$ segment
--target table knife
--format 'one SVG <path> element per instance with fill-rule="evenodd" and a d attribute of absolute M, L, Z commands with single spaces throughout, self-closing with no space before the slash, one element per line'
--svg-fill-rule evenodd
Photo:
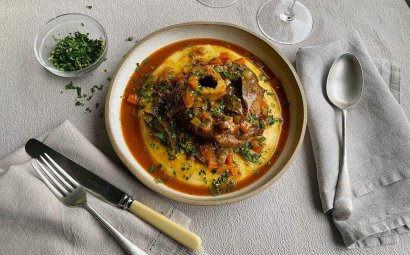
<path fill-rule="evenodd" d="M 122 209 L 128 210 L 167 235 L 183 245 L 193 250 L 198 250 L 201 245 L 201 238 L 192 232 L 145 205 L 133 199 L 133 197 L 76 163 L 39 141 L 35 139 L 31 139 L 26 143 L 25 148 L 26 152 L 31 156 L 38 159 L 40 154 L 46 153 L 52 158 L 64 169 L 83 186 L 98 197 L 109 203 Z"/>

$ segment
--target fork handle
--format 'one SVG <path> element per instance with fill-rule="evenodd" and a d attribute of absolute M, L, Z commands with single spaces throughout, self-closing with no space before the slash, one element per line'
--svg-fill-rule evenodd
<path fill-rule="evenodd" d="M 186 228 L 174 222 L 168 218 L 145 205 L 135 200 L 133 200 L 129 208 L 131 212 L 148 223 L 183 245 L 193 250 L 199 250 L 201 246 L 201 238 L 197 235 Z"/>
<path fill-rule="evenodd" d="M 128 253 L 128 254 L 135 255 L 147 255 L 144 251 L 134 244 L 128 239 L 123 235 L 114 227 L 102 216 L 91 206 L 87 203 L 83 206 L 83 207 L 88 210 L 91 214 L 101 222 L 123 247 Z"/>

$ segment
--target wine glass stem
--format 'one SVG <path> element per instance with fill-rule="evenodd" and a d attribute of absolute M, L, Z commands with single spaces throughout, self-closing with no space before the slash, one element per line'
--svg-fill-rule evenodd
<path fill-rule="evenodd" d="M 286 21 L 292 21 L 294 18 L 294 13 L 293 9 L 296 2 L 296 0 L 293 0 L 292 2 L 285 11 L 284 15 L 286 19 Z"/>

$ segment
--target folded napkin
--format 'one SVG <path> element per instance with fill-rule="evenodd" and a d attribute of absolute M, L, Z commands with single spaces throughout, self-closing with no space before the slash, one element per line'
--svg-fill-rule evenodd
<path fill-rule="evenodd" d="M 69 208 L 62 204 L 51 192 L 42 181 L 31 165 L 32 159 L 22 148 L 0 161 L 0 254 L 124 254 L 123 249 L 96 219 L 89 212 L 82 208 Z M 190 219 L 180 211 L 175 209 L 162 197 L 158 196 L 146 188 L 124 169 L 118 166 L 90 143 L 70 122 L 67 121 L 55 129 L 40 137 L 46 144 L 132 195 L 137 199 L 182 225 L 186 226 L 190 225 Z M 88 199 L 90 204 L 104 216 L 108 221 L 133 242 L 149 254 L 195 254 L 172 240 L 131 213 L 112 206 L 100 200 L 89 194 Z M 207 254 L 202 250 L 196 254 Z"/>
<path fill-rule="evenodd" d="M 359 34 L 355 32 L 327 44 L 303 48 L 297 53 L 297 70 L 306 93 L 308 109 L 308 126 L 314 152 L 317 169 L 317 175 L 322 205 L 325 212 L 332 209 L 339 169 L 342 121 L 341 111 L 332 106 L 325 95 L 325 86 L 328 73 L 332 64 L 337 57 L 346 52 L 350 52 L 356 55 L 360 62 L 363 70 L 364 82 L 362 98 L 354 108 L 348 110 L 347 117 L 347 163 L 353 195 L 353 213 L 347 221 L 334 221 L 343 238 L 345 245 L 349 248 L 366 247 L 394 243 L 398 242 L 398 234 L 409 232 L 410 214 L 410 148 L 410 124 L 400 104 L 400 69 L 390 61 L 371 58 Z"/>

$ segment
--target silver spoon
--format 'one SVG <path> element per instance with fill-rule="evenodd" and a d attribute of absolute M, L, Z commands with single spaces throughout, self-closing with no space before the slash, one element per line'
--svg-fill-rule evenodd
<path fill-rule="evenodd" d="M 356 57 L 350 53 L 345 53 L 335 60 L 329 72 L 326 87 L 327 95 L 332 104 L 342 110 L 343 116 L 343 127 L 342 132 L 343 138 L 341 164 L 334 200 L 333 213 L 334 218 L 338 220 L 347 220 L 350 216 L 353 210 L 352 199 L 349 177 L 347 166 L 346 147 L 346 121 L 347 109 L 356 105 L 360 98 L 362 93 L 363 81 L 361 65 Z"/>

